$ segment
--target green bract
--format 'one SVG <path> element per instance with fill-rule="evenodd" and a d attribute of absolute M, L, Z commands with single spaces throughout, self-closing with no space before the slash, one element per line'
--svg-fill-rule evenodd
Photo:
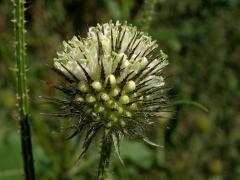
<path fill-rule="evenodd" d="M 77 37 L 75 36 L 67 42 L 63 41 L 62 49 L 57 53 L 58 57 L 54 59 L 54 70 L 59 74 L 64 77 L 66 81 L 59 89 L 64 92 L 67 98 L 63 103 L 59 103 L 61 108 L 61 114 L 76 119 L 76 131 L 87 131 L 86 141 L 90 141 L 99 132 L 104 133 L 104 138 L 111 142 L 124 136 L 131 137 L 140 137 L 144 138 L 143 130 L 151 126 L 155 123 L 155 118 L 160 116 L 166 104 L 164 81 L 162 74 L 162 69 L 168 64 L 167 57 L 162 51 L 158 49 L 158 45 L 146 34 L 139 31 L 132 25 L 108 22 L 102 25 L 99 24 L 95 27 L 90 27 L 86 38 Z M 85 142 L 84 154 L 89 144 Z"/>

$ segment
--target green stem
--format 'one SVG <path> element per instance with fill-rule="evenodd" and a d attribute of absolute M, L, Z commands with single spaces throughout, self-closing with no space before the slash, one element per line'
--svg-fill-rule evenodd
<path fill-rule="evenodd" d="M 106 131 L 104 134 L 102 138 L 101 152 L 99 165 L 98 172 L 98 180 L 106 180 L 110 179 L 109 176 L 109 164 L 111 155 L 112 147 L 112 140 Z"/>
<path fill-rule="evenodd" d="M 25 178 L 27 180 L 34 180 L 35 178 L 32 150 L 31 135 L 30 127 L 29 122 L 29 109 L 28 94 L 26 74 L 25 53 L 26 50 L 25 45 L 26 47 L 25 38 L 25 21 L 24 8 L 25 0 L 15 0 L 17 1 L 13 1 L 14 9 L 14 21 L 13 19 L 14 24 L 15 38 L 16 38 L 15 47 L 16 51 L 15 53 L 17 65 L 17 98 L 18 102 L 20 119 L 19 121 L 21 133 L 21 137 L 22 155 L 24 168 Z"/>
<path fill-rule="evenodd" d="M 143 31 L 148 32 L 152 21 L 154 16 L 154 9 L 157 3 L 157 0 L 145 0 L 142 8 L 138 17 L 137 18 L 137 24 Z"/>

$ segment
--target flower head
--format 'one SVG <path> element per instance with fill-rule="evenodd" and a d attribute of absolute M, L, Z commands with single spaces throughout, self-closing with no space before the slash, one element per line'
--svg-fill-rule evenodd
<path fill-rule="evenodd" d="M 111 139 L 118 138 L 123 136 L 132 137 L 144 137 L 143 131 L 155 123 L 155 118 L 160 116 L 166 102 L 164 80 L 162 73 L 163 68 L 168 64 L 167 55 L 158 49 L 158 45 L 151 37 L 144 33 L 137 30 L 137 28 L 126 23 L 122 24 L 109 22 L 101 25 L 99 24 L 95 27 L 90 27 L 86 38 L 83 38 L 74 36 L 71 40 L 64 42 L 62 48 L 57 54 L 57 58 L 54 59 L 54 70 L 67 81 L 58 88 L 66 95 L 67 100 L 62 100 L 60 104 L 62 109 L 61 114 L 75 118 L 75 125 L 76 131 L 87 131 L 86 143 L 95 136 L 97 132 L 103 132 Z"/>

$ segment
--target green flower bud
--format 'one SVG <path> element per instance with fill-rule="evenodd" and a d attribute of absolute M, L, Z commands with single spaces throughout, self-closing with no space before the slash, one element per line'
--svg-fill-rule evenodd
<path fill-rule="evenodd" d="M 110 99 L 110 98 L 107 93 L 101 93 L 100 96 L 102 100 L 107 101 Z"/>
<path fill-rule="evenodd" d="M 113 100 L 109 100 L 106 102 L 106 106 L 109 108 L 112 108 L 113 107 L 115 102 Z"/>
<path fill-rule="evenodd" d="M 130 100 L 128 96 L 126 95 L 124 95 L 120 97 L 119 102 L 122 104 L 128 104 Z"/>
<path fill-rule="evenodd" d="M 110 96 L 114 97 L 118 95 L 119 94 L 121 90 L 120 89 L 116 87 L 117 88 L 112 89 L 110 93 Z"/>
<path fill-rule="evenodd" d="M 105 107 L 101 105 L 96 105 L 94 108 L 96 112 L 103 112 L 105 109 Z"/>
<path fill-rule="evenodd" d="M 75 101 L 80 102 L 84 102 L 85 101 L 83 97 L 79 96 L 76 96 L 75 99 Z"/>
<path fill-rule="evenodd" d="M 132 113 L 128 111 L 126 111 L 125 114 L 127 117 L 132 117 Z"/>
<path fill-rule="evenodd" d="M 135 82 L 131 80 L 132 81 L 128 81 L 125 86 L 124 89 L 126 92 L 133 92 L 131 91 L 135 90 L 136 86 Z"/>
<path fill-rule="evenodd" d="M 93 103 L 97 100 L 96 99 L 93 95 L 89 94 L 87 94 L 86 97 L 86 101 L 89 103 Z"/>
<path fill-rule="evenodd" d="M 89 87 L 87 83 L 84 81 L 82 83 L 81 81 L 78 85 L 78 88 L 80 91 L 85 93 L 89 91 Z"/>
<path fill-rule="evenodd" d="M 138 103 L 133 103 L 128 107 L 132 110 L 137 110 L 138 109 L 137 104 Z"/>
<path fill-rule="evenodd" d="M 112 112 L 109 116 L 109 119 L 114 122 L 117 122 L 118 120 L 118 119 Z"/>
<path fill-rule="evenodd" d="M 124 111 L 123 107 L 119 106 L 118 105 L 117 110 L 121 115 Z"/>
<path fill-rule="evenodd" d="M 107 100 L 106 106 L 111 109 L 117 109 L 118 105 L 115 101 L 111 100 L 109 100 L 108 102 Z"/>
<path fill-rule="evenodd" d="M 98 81 L 94 81 L 92 84 L 93 89 L 97 91 L 101 91 L 102 89 L 102 84 Z"/>
<path fill-rule="evenodd" d="M 106 127 L 110 128 L 111 126 L 112 128 L 112 123 L 110 122 L 109 121 L 106 125 Z"/>
<path fill-rule="evenodd" d="M 126 126 L 126 122 L 122 120 L 121 121 L 120 123 L 122 127 L 125 127 Z"/>
<path fill-rule="evenodd" d="M 113 88 L 116 84 L 116 79 L 114 75 L 112 74 L 110 74 L 107 79 L 110 83 Z"/>

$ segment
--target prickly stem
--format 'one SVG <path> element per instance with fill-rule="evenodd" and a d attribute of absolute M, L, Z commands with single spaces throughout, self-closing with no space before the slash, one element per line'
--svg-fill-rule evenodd
<path fill-rule="evenodd" d="M 31 135 L 30 127 L 29 122 L 29 104 L 27 84 L 26 71 L 25 52 L 26 54 L 25 29 L 25 10 L 24 6 L 25 4 L 25 0 L 13 0 L 13 4 L 14 8 L 13 12 L 14 18 L 12 22 L 14 23 L 15 43 L 15 55 L 17 67 L 17 84 L 16 82 L 17 90 L 17 98 L 19 110 L 19 114 L 20 118 L 19 121 L 21 133 L 21 137 L 22 155 L 24 168 L 25 180 L 34 180 L 35 178 L 32 150 Z"/>
<path fill-rule="evenodd" d="M 109 165 L 112 149 L 112 140 L 110 136 L 108 135 L 107 131 L 103 133 L 101 149 L 100 159 L 98 171 L 98 180 L 108 180 L 109 178 Z"/>

